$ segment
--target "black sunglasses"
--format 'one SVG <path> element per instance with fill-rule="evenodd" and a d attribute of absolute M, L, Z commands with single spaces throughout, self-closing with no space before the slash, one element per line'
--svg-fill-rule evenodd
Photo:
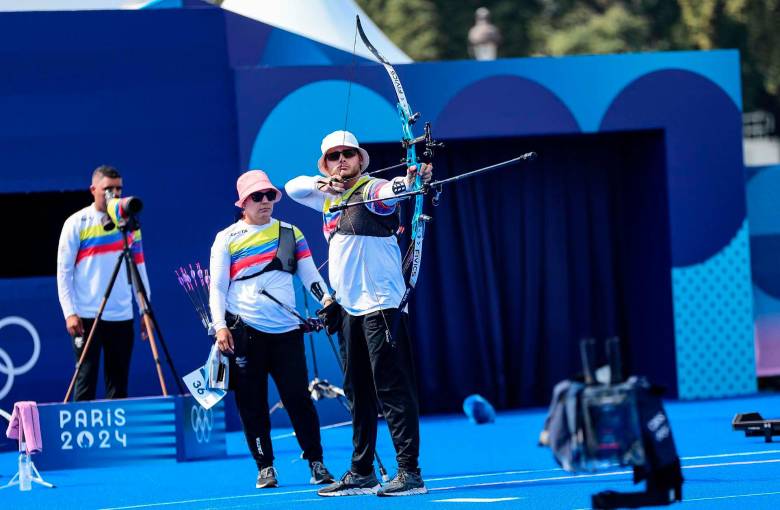
<path fill-rule="evenodd" d="M 339 161 L 341 154 L 346 158 L 344 159 L 349 159 L 353 157 L 358 154 L 358 150 L 352 148 L 339 151 L 335 151 L 327 154 L 326 159 L 331 162 Z"/>
<path fill-rule="evenodd" d="M 259 191 L 251 193 L 250 196 L 253 202 L 257 202 L 258 203 L 262 201 L 263 197 L 267 198 L 269 202 L 273 202 L 277 196 L 277 191 L 272 189 L 265 191 Z"/>

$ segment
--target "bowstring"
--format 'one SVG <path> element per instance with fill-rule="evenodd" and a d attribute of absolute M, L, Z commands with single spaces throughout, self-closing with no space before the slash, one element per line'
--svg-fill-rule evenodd
<path fill-rule="evenodd" d="M 347 130 L 349 114 L 349 110 L 351 98 L 351 90 L 355 72 L 356 64 L 356 45 L 358 34 L 356 25 L 355 32 L 353 42 L 352 61 L 350 67 L 350 71 L 348 83 L 347 96 L 346 103 L 344 124 L 343 131 Z M 342 142 L 345 140 L 343 138 Z"/>
<path fill-rule="evenodd" d="M 354 79 L 356 64 L 356 46 L 358 35 L 357 23 L 356 22 L 354 34 L 352 57 L 352 63 L 350 67 L 350 73 L 348 85 L 344 127 L 343 131 L 346 132 L 348 123 L 351 95 L 351 90 Z M 381 305 L 379 297 L 376 291 L 377 287 L 372 278 L 370 271 L 366 271 L 367 279 L 371 286 L 370 290 L 374 297 L 378 305 Z M 347 209 L 340 211 L 341 218 L 346 217 L 350 225 L 353 235 L 356 236 L 356 230 Z M 390 327 L 385 316 L 384 310 L 380 309 L 379 311 L 388 335 L 390 335 Z M 363 258 L 363 246 L 361 246 L 358 252 L 359 257 Z M 325 265 L 329 261 L 329 257 L 321 266 Z M 403 276 L 403 266 L 402 268 L 402 278 Z"/>
<path fill-rule="evenodd" d="M 342 132 L 347 130 L 349 114 L 349 109 L 351 98 L 351 90 L 356 64 L 356 43 L 358 34 L 356 26 L 353 41 L 352 61 L 351 62 L 348 83 L 346 102 L 344 124 Z M 329 256 L 324 262 L 317 267 L 318 273 L 329 261 Z M 345 140 L 345 133 L 342 139 L 342 145 Z M 323 184 L 327 184 L 326 180 Z"/>

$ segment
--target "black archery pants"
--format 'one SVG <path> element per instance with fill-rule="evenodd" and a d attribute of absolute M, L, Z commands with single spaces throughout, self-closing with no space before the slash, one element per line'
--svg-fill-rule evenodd
<path fill-rule="evenodd" d="M 101 320 L 97 326 L 85 358 L 79 370 L 74 391 L 74 400 L 79 401 L 90 401 L 96 398 L 98 376 L 101 352 L 103 353 L 104 367 L 105 399 L 112 399 L 127 398 L 130 365 L 134 339 L 134 330 L 133 319 L 120 321 L 111 321 Z M 79 360 L 95 320 L 90 318 L 82 318 L 84 332 L 81 345 L 77 345 L 73 340 L 73 348 L 76 359 Z"/>
<path fill-rule="evenodd" d="M 388 309 L 363 316 L 353 316 L 343 311 L 342 327 L 339 336 L 340 353 L 344 370 L 344 390 L 350 404 L 353 423 L 353 450 L 351 471 L 364 475 L 372 472 L 378 425 L 377 417 L 380 413 L 384 415 L 390 431 L 399 469 L 417 472 L 419 452 L 419 409 L 415 374 L 406 314 L 401 313 L 392 343 L 388 342 L 386 331 L 392 328 L 396 309 Z"/>
<path fill-rule="evenodd" d="M 282 403 L 288 414 L 304 457 L 310 463 L 323 460 L 318 416 L 308 390 L 308 376 L 303 335 L 300 329 L 280 334 L 265 333 L 248 326 L 235 316 L 228 313 L 226 318 L 234 340 L 234 356 L 230 356 L 230 383 L 235 392 L 235 397 L 248 447 L 259 469 L 273 465 L 274 457 L 271 439 L 271 428 L 268 404 L 268 375 L 274 378 Z"/>

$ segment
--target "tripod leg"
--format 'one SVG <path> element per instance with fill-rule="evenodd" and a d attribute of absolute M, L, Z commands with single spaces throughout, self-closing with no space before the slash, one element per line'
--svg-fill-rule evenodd
<path fill-rule="evenodd" d="M 130 269 L 134 286 L 139 296 L 139 303 L 142 303 L 142 308 L 144 312 L 144 325 L 147 329 L 156 365 L 157 365 L 158 375 L 161 379 L 161 386 L 165 387 L 155 342 L 151 341 L 154 337 L 151 333 L 155 331 L 165 354 L 167 363 L 174 377 L 179 393 L 183 394 L 187 393 L 173 364 L 171 356 L 161 330 L 151 307 L 144 285 L 137 267 L 131 256 L 128 256 Z M 162 394 L 167 395 L 166 389 Z"/>
<path fill-rule="evenodd" d="M 150 304 L 149 303 L 147 314 L 150 318 L 152 324 L 157 332 L 157 336 L 163 349 L 163 351 L 166 357 L 166 361 L 173 375 L 180 393 L 182 394 L 187 393 L 181 382 L 181 378 L 178 374 L 173 363 L 172 358 L 168 349 L 167 344 L 164 339 L 163 335 Z"/>
<path fill-rule="evenodd" d="M 19 473 L 17 472 L 12 478 L 11 480 L 4 485 L 0 487 L 0 489 L 3 489 L 19 485 Z"/>
<path fill-rule="evenodd" d="M 142 310 L 142 314 L 141 318 L 142 326 L 146 331 L 153 359 L 163 395 L 167 396 L 168 394 L 158 355 L 154 333 L 149 317 L 150 307 L 148 297 L 141 277 L 134 259 L 129 247 L 127 231 L 122 230 L 122 234 L 124 245 L 124 251 L 129 282 L 136 293 L 136 298 Z"/>
<path fill-rule="evenodd" d="M 68 402 L 75 385 L 78 374 L 85 359 L 98 324 L 101 319 L 104 310 L 122 264 L 122 262 L 126 255 L 123 251 L 118 258 L 107 288 L 102 299 L 96 316 L 78 361 L 73 375 L 65 396 L 63 403 Z"/>
<path fill-rule="evenodd" d="M 43 479 L 34 463 L 31 462 L 31 467 L 33 476 L 32 477 L 32 481 L 40 485 L 44 486 L 48 488 L 53 488 L 56 486 L 49 482 L 47 482 Z"/>
<path fill-rule="evenodd" d="M 147 332 L 148 340 L 151 350 L 163 396 L 167 396 L 168 394 L 156 345 L 153 328 L 147 313 L 142 316 L 143 323 Z"/>

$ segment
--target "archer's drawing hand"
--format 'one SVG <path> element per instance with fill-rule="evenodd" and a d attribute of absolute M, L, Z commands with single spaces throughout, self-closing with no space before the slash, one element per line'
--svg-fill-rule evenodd
<path fill-rule="evenodd" d="M 324 178 L 318 179 L 317 184 L 317 189 L 323 192 L 333 195 L 338 195 L 344 192 L 345 188 L 343 182 L 337 177 L 332 177 L 328 178 Z"/>

